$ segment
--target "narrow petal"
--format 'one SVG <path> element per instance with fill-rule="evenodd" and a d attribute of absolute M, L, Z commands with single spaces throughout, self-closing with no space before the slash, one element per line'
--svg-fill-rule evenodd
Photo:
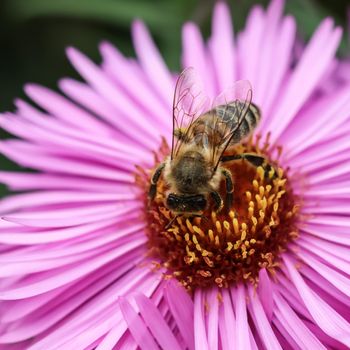
<path fill-rule="evenodd" d="M 226 88 L 230 87 L 236 79 L 236 59 L 234 42 L 233 29 L 231 21 L 230 12 L 228 6 L 223 2 L 218 2 L 215 6 L 213 15 L 212 34 L 208 44 L 215 70 L 218 85 L 217 94 L 218 94 Z"/>
<path fill-rule="evenodd" d="M 74 310 L 117 279 L 133 267 L 130 263 L 115 265 L 115 270 L 101 278 L 95 280 L 93 284 L 82 282 L 82 285 L 76 286 L 67 291 L 57 299 L 54 299 L 24 319 L 25 322 L 20 322 L 15 329 L 13 329 L 0 339 L 0 341 L 7 342 L 23 340 L 33 337 L 41 333 L 68 315 Z M 54 310 L 54 312 L 50 312 L 50 310 Z"/>
<path fill-rule="evenodd" d="M 251 314 L 253 318 L 255 326 L 265 347 L 268 349 L 282 349 L 271 327 L 258 296 L 255 293 L 251 285 L 248 289 L 250 300 L 250 304 Z"/>
<path fill-rule="evenodd" d="M 245 289 L 241 284 L 235 289 L 235 293 L 232 295 L 233 291 L 231 288 L 231 296 L 233 300 L 235 300 L 236 329 L 235 333 L 236 335 L 236 349 L 251 349 L 251 345 L 249 331 L 247 312 L 246 301 Z"/>
<path fill-rule="evenodd" d="M 167 286 L 165 290 L 166 299 L 177 326 L 187 346 L 190 350 L 194 349 L 194 307 L 193 302 L 188 293 L 182 287 L 171 281 Z"/>
<path fill-rule="evenodd" d="M 208 61 L 208 57 L 206 53 L 206 48 L 203 41 L 201 34 L 197 26 L 193 23 L 188 23 L 183 26 L 183 56 L 182 61 L 184 67 L 194 67 L 199 76 L 203 81 L 204 86 L 205 90 L 209 97 L 214 97 L 218 94 L 215 94 L 215 81 L 213 77 L 213 73 L 210 65 Z"/>
<path fill-rule="evenodd" d="M 53 91 L 39 85 L 33 84 L 27 84 L 25 87 L 25 91 L 28 96 L 53 115 L 66 121 L 80 129 L 86 130 L 95 134 L 103 136 L 109 135 L 110 133 L 107 127 L 96 119 L 93 115 L 90 115 L 85 111 L 63 97 Z"/>
<path fill-rule="evenodd" d="M 322 298 L 324 300 L 349 322 L 350 321 L 350 317 L 347 306 L 349 301 L 348 296 L 340 291 L 331 284 L 328 280 L 323 277 L 317 272 L 310 267 L 305 265 L 301 268 L 300 272 L 305 278 L 308 283 L 312 289 L 318 293 Z"/>
<path fill-rule="evenodd" d="M 209 348 L 205 324 L 204 308 L 203 293 L 201 289 L 196 289 L 194 296 L 194 325 L 195 347 L 196 350 L 209 350 Z"/>
<path fill-rule="evenodd" d="M 279 294 L 280 293 L 275 293 L 274 298 L 278 309 L 276 311 L 276 316 L 280 321 L 286 329 L 286 330 L 297 344 L 303 349 L 326 349 L 313 333 L 309 330 L 297 315 L 294 311 L 288 304 Z"/>
<path fill-rule="evenodd" d="M 146 295 L 150 296 L 159 285 L 159 281 L 155 278 L 154 274 L 150 274 L 148 269 L 137 268 L 132 270 L 121 278 L 103 290 L 98 293 L 86 303 L 75 311 L 74 316 L 67 319 L 57 328 L 48 333 L 33 345 L 33 349 L 37 350 L 50 348 L 51 344 L 55 344 L 56 348 L 79 348 L 79 343 L 80 335 L 86 333 L 91 329 L 95 329 L 94 334 L 95 341 L 105 335 L 109 330 L 115 326 L 118 319 L 122 320 L 122 315 L 118 310 L 118 297 L 132 292 L 143 291 Z"/>
<path fill-rule="evenodd" d="M 273 0 L 270 4 L 264 17 L 263 26 L 263 31 L 255 34 L 265 38 L 259 42 L 260 53 L 259 58 L 259 69 L 256 70 L 256 83 L 254 86 L 254 101 L 260 105 L 266 95 L 266 91 L 270 90 L 271 84 L 271 78 L 276 77 L 276 64 L 273 64 L 275 57 L 279 56 L 279 52 L 277 52 L 279 41 L 279 36 L 281 33 L 280 22 L 284 4 L 283 0 Z"/>
<path fill-rule="evenodd" d="M 136 156 L 141 155 L 146 158 L 150 156 L 148 151 L 142 148 L 138 147 L 138 145 L 132 142 L 130 138 L 125 135 L 118 129 L 111 127 L 109 129 L 111 133 L 110 137 L 100 138 L 92 138 L 91 133 L 87 133 L 78 129 L 69 127 L 69 126 L 58 119 L 44 114 L 31 106 L 22 100 L 16 100 L 16 105 L 18 109 L 17 115 L 21 116 L 20 118 L 51 132 L 55 132 L 80 140 L 84 140 L 91 144 L 95 144 L 119 152 L 124 152 L 130 155 Z M 112 112 L 114 120 L 116 117 L 116 113 L 114 109 Z M 107 101 L 104 101 L 104 105 L 108 105 Z"/>
<path fill-rule="evenodd" d="M 235 349 L 235 340 L 236 336 L 235 332 L 236 328 L 236 322 L 234 312 L 234 308 L 231 301 L 231 297 L 229 292 L 226 288 L 222 292 L 222 302 L 220 306 L 219 320 L 219 324 L 220 338 L 223 350 L 228 350 Z"/>
<path fill-rule="evenodd" d="M 158 93 L 164 100 L 168 106 L 171 106 L 172 98 L 174 87 L 170 73 L 165 64 L 148 31 L 145 25 L 140 21 L 138 20 L 133 23 L 132 30 L 134 46 L 139 60 L 148 78 L 150 84 L 155 88 Z"/>
<path fill-rule="evenodd" d="M 103 229 L 111 225 L 116 225 L 125 218 L 114 218 L 111 220 L 104 220 L 100 222 L 96 222 L 72 227 L 52 229 L 49 230 L 45 229 L 41 232 L 37 227 L 33 233 L 28 227 L 20 226 L 19 224 L 13 223 L 16 227 L 15 230 L 3 229 L 0 230 L 0 242 L 4 244 L 28 245 L 40 245 L 64 241 L 78 237 L 97 233 L 98 232 L 103 232 Z M 11 224 L 0 218 L 0 228 L 4 223 Z M 20 232 L 20 228 L 26 229 L 24 232 Z M 131 217 L 130 219 L 135 219 L 135 217 Z"/>
<path fill-rule="evenodd" d="M 271 293 L 272 289 L 272 283 L 266 270 L 267 269 L 261 269 L 259 272 L 259 280 L 258 291 L 259 297 L 267 317 L 270 322 L 271 320 L 273 315 L 274 303 L 273 294 Z"/>
<path fill-rule="evenodd" d="M 90 179 L 79 177 L 75 177 L 51 174 L 39 173 L 27 173 L 7 171 L 0 171 L 0 181 L 12 190 L 17 191 L 40 190 L 74 190 L 77 188 L 90 192 L 117 193 L 121 193 L 132 190 L 126 186 L 120 184 L 116 184 L 106 180 L 100 179 Z"/>
<path fill-rule="evenodd" d="M 334 130 L 338 129 L 341 124 L 349 118 L 350 99 L 349 86 L 345 86 L 340 88 L 339 88 L 333 93 L 315 102 L 303 110 L 288 128 L 283 135 L 288 139 L 288 153 L 289 157 L 296 156 L 302 152 L 304 156 L 304 151 L 316 143 L 324 140 L 328 135 L 332 135 Z M 303 132 L 299 132 L 302 128 Z M 317 118 L 313 117 L 317 115 Z"/>
<path fill-rule="evenodd" d="M 123 334 L 125 330 L 125 325 L 121 324 L 117 324 L 119 325 L 114 326 L 107 334 L 99 343 L 96 348 L 96 350 L 109 350 L 114 348 L 118 342 L 118 341 L 121 337 L 121 334 Z M 137 344 L 132 340 L 134 339 L 129 339 L 133 341 L 128 344 L 128 347 L 125 347 L 125 349 L 133 349 L 133 345 L 135 350 L 137 349 Z M 124 346 L 126 345 L 125 343 Z"/>
<path fill-rule="evenodd" d="M 114 204 L 118 200 L 129 200 L 134 197 L 126 194 L 93 193 L 89 193 L 76 191 L 41 191 L 39 192 L 28 193 L 22 194 L 12 195 L 1 201 L 0 206 L 0 213 L 11 212 L 21 209 L 25 209 L 27 207 L 33 210 L 36 207 L 71 203 L 69 204 L 77 203 L 81 205 L 84 204 L 100 202 L 102 204 L 109 202 Z"/>
<path fill-rule="evenodd" d="M 141 315 L 156 340 L 161 347 L 161 348 L 168 349 L 181 350 L 180 346 L 169 327 L 169 326 L 164 320 L 162 316 L 156 306 L 147 298 L 143 294 L 139 294 L 135 296 L 136 303 L 139 307 Z"/>
<path fill-rule="evenodd" d="M 131 334 L 128 330 L 127 330 L 124 334 L 119 340 L 118 338 L 118 342 L 114 348 L 114 349 L 118 350 L 123 349 L 137 350 L 138 348 L 138 346 Z M 107 345 L 107 348 L 106 350 L 112 348 Z M 110 336 L 108 335 L 105 337 L 107 338 Z M 108 344 L 108 338 L 107 340 L 107 344 Z M 102 340 L 101 344 L 101 346 L 103 342 Z"/>
<path fill-rule="evenodd" d="M 219 310 L 219 292 L 217 288 L 212 288 L 207 294 L 207 302 L 209 306 L 208 317 L 207 327 L 208 333 L 208 344 L 210 350 L 214 350 L 218 349 L 219 344 L 218 343 L 218 336 L 219 328 L 218 324 Z"/>
<path fill-rule="evenodd" d="M 291 77 L 288 83 L 283 96 L 280 100 L 281 102 L 274 112 L 271 124 L 273 130 L 272 141 L 276 140 L 288 125 L 314 89 L 316 85 L 324 75 L 326 69 L 333 58 L 341 37 L 341 29 L 332 30 L 333 23 L 330 19 L 326 19 L 321 24 L 313 36 Z M 306 82 L 304 78 L 306 74 L 309 78 Z M 327 46 L 323 45 L 327 41 Z"/>
<path fill-rule="evenodd" d="M 117 119 L 115 115 L 115 111 L 113 107 L 104 97 L 99 95 L 96 91 L 87 84 L 70 78 L 64 78 L 59 81 L 59 86 L 62 92 L 71 99 L 96 115 L 112 126 L 113 127 L 109 127 L 109 131 L 112 135 L 116 130 L 113 129 L 118 126 Z"/>
<path fill-rule="evenodd" d="M 155 125 L 159 125 L 159 128 L 162 129 L 165 135 L 171 134 L 172 120 L 171 105 L 160 99 L 157 93 L 150 89 L 147 83 L 140 74 L 140 70 L 135 68 L 135 63 L 127 60 L 115 47 L 105 41 L 100 46 L 101 53 L 104 59 L 104 68 L 108 73 L 114 77 L 118 84 L 125 88 L 130 96 L 141 105 L 141 107 L 149 112 L 153 117 Z"/>
<path fill-rule="evenodd" d="M 350 238 L 347 232 L 347 228 L 345 227 L 339 227 L 332 225 L 321 225 L 307 224 L 303 229 L 308 233 L 316 237 L 318 237 L 328 241 L 334 242 L 348 246 L 350 246 Z"/>
<path fill-rule="evenodd" d="M 238 67 L 239 79 L 247 79 L 251 82 L 253 91 L 257 85 L 257 74 L 258 66 L 256 63 L 256 59 L 261 53 L 260 45 L 262 38 L 265 21 L 265 14 L 261 6 L 258 5 L 253 7 L 247 19 L 246 27 L 243 32 L 240 33 L 238 37 Z"/>
<path fill-rule="evenodd" d="M 124 298 L 119 299 L 120 308 L 123 314 L 125 320 L 128 325 L 128 327 L 135 340 L 140 348 L 144 350 L 160 350 L 155 340 L 147 328 L 146 324 L 133 308 L 128 301 Z"/>
<path fill-rule="evenodd" d="M 316 323 L 325 333 L 334 338 L 337 339 L 345 345 L 350 346 L 350 324 L 308 287 L 293 265 L 291 260 L 284 255 L 284 261 L 285 263 L 291 278 L 295 285 L 305 305 Z"/>
<path fill-rule="evenodd" d="M 267 129 L 270 121 L 270 116 L 275 103 L 279 98 L 280 91 L 283 89 L 283 85 L 282 85 L 290 67 L 291 55 L 296 33 L 296 25 L 294 17 L 286 16 L 282 21 L 279 28 L 277 28 L 274 39 L 269 42 L 270 57 L 267 63 L 270 66 L 265 70 L 261 69 L 261 72 L 264 76 L 261 84 L 260 97 L 255 94 L 254 101 L 256 100 L 259 104 L 262 111 L 263 117 L 257 130 L 263 130 Z M 266 51 L 265 47 L 262 51 Z"/>
<path fill-rule="evenodd" d="M 115 250 L 93 259 L 84 263 L 81 263 L 77 266 L 68 270 L 64 270 L 60 273 L 59 271 L 55 271 L 48 273 L 48 277 L 42 274 L 36 278 L 32 277 L 32 281 L 28 278 L 25 282 L 16 284 L 16 287 L 9 289 L 0 291 L 0 300 L 13 300 L 31 297 L 37 295 L 42 294 L 49 291 L 78 279 L 83 276 L 99 268 L 105 264 L 110 262 L 135 248 L 142 246 L 145 242 L 145 238 L 143 238 L 127 244 Z"/>
<path fill-rule="evenodd" d="M 4 155 L 14 160 L 22 166 L 44 171 L 65 174 L 79 175 L 94 178 L 99 178 L 112 180 L 118 179 L 121 181 L 132 182 L 134 177 L 125 172 L 103 165 L 93 162 L 87 162 L 81 159 L 70 159 L 66 157 L 57 155 L 57 148 L 53 147 L 49 153 L 49 147 L 43 148 L 43 147 L 15 140 L 9 140 L 0 142 L 0 152 Z"/>
<path fill-rule="evenodd" d="M 148 147 L 152 150 L 157 147 L 157 136 L 154 131 L 152 133 L 149 127 L 149 121 L 146 114 L 139 110 L 125 94 L 113 85 L 113 83 L 104 75 L 102 71 L 85 56 L 73 48 L 67 49 L 67 54 L 71 62 L 83 77 L 112 104 L 124 121 L 123 123 L 118 123 L 119 128 L 132 139 L 139 141 L 144 145 Z"/>
<path fill-rule="evenodd" d="M 294 150 L 294 147 L 290 149 L 286 155 L 288 162 L 293 162 L 295 165 L 295 167 L 303 167 L 306 165 L 317 163 L 321 160 L 326 159 L 330 159 L 334 155 L 346 151 L 350 148 L 350 143 L 348 137 L 348 132 L 344 132 L 344 133 L 329 139 L 323 139 L 319 142 L 313 143 L 311 147 L 303 151 L 303 156 L 299 157 L 295 154 L 288 153 Z"/>
<path fill-rule="evenodd" d="M 329 256 L 334 256 L 340 259 L 350 263 L 350 258 L 348 252 L 348 247 L 341 244 L 341 242 L 334 243 L 326 241 L 322 239 L 316 238 L 306 234 L 301 237 L 299 242 L 297 243 L 307 249 L 309 247 L 309 251 L 317 254 L 321 256 L 324 253 L 326 253 L 325 260 L 330 263 Z M 349 270 L 349 268 L 343 268 L 337 265 L 334 265 L 341 270 L 345 272 Z"/>

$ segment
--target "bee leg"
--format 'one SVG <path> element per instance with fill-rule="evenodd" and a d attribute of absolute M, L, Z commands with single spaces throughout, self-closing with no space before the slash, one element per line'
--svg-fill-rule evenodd
<path fill-rule="evenodd" d="M 242 154 L 232 155 L 227 155 L 222 157 L 221 160 L 223 162 L 231 161 L 235 160 L 244 159 L 248 161 L 248 162 L 256 167 L 257 167 L 261 166 L 264 170 L 264 174 L 265 178 L 269 178 L 273 179 L 277 176 L 277 172 L 276 171 L 267 161 L 264 157 L 255 154 L 243 153 Z"/>
<path fill-rule="evenodd" d="M 226 169 L 222 168 L 221 171 L 224 177 L 225 177 L 226 191 L 226 198 L 225 203 L 227 212 L 229 212 L 231 210 L 233 203 L 233 193 L 234 189 L 232 175 L 230 171 Z"/>
<path fill-rule="evenodd" d="M 215 191 L 214 191 L 210 193 L 211 197 L 214 201 L 215 203 L 214 207 L 216 212 L 220 212 L 223 207 L 223 201 L 219 193 Z"/>
<path fill-rule="evenodd" d="M 165 166 L 165 163 L 161 163 L 157 168 L 154 173 L 151 179 L 151 183 L 149 191 L 148 196 L 151 200 L 153 200 L 156 194 L 157 188 L 157 183 L 162 172 Z"/>

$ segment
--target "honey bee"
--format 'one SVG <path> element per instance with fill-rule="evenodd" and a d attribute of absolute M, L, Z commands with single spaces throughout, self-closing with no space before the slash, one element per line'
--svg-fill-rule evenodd
<path fill-rule="evenodd" d="M 224 202 L 219 192 L 220 183 L 225 179 L 226 189 L 225 205 L 228 211 L 232 207 L 234 184 L 231 172 L 223 166 L 224 162 L 239 159 L 244 159 L 256 166 L 266 163 L 263 157 L 253 154 L 245 154 L 222 156 L 228 147 L 239 143 L 253 131 L 260 119 L 260 112 L 257 106 L 252 103 L 252 90 L 249 82 L 244 80 L 238 81 L 230 88 L 221 93 L 214 101 L 210 109 L 209 100 L 201 88 L 193 68 L 187 68 L 180 75 L 176 84 L 173 102 L 173 130 L 171 155 L 157 167 L 152 177 L 149 192 L 149 199 L 153 200 L 157 191 L 157 183 L 162 173 L 166 184 L 169 189 L 166 193 L 165 206 L 176 215 L 201 216 L 208 207 L 211 199 L 214 205 L 214 210 L 219 211 L 224 207 Z M 264 171 L 269 171 L 268 164 Z"/>

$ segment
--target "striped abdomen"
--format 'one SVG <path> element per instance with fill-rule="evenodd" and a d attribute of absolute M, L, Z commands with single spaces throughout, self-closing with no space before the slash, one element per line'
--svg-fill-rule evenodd
<path fill-rule="evenodd" d="M 231 129 L 231 130 L 235 130 L 230 144 L 240 143 L 239 142 L 246 137 L 254 130 L 258 123 L 260 119 L 260 112 L 257 106 L 251 103 L 245 115 L 242 120 L 242 113 L 236 109 L 239 108 L 243 110 L 246 109 L 245 105 L 240 103 L 234 102 L 236 103 L 225 105 L 220 105 L 215 108 L 216 115 L 220 117 Z"/>

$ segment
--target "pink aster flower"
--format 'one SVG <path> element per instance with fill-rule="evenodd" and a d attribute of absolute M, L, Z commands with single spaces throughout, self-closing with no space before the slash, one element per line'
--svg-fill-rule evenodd
<path fill-rule="evenodd" d="M 249 79 L 253 88 L 253 102 L 261 108 L 262 118 L 257 131 L 263 138 L 270 134 L 269 145 L 280 145 L 283 149 L 279 160 L 274 149 L 269 154 L 276 165 L 285 170 L 289 167 L 290 198 L 299 202 L 300 210 L 295 213 L 297 233 L 290 231 L 289 212 L 281 201 L 273 204 L 285 181 L 280 176 L 273 202 L 265 204 L 273 206 L 271 217 L 281 222 L 269 224 L 271 237 L 261 241 L 262 250 L 265 243 L 287 237 L 287 244 L 277 243 L 277 249 L 250 274 L 231 277 L 236 280 L 222 287 L 227 276 L 223 274 L 209 288 L 191 285 L 191 279 L 180 279 L 184 271 L 168 268 L 160 259 L 150 267 L 150 243 L 147 243 L 156 227 L 145 214 L 145 192 L 135 183 L 135 165 L 145 170 L 144 178 L 158 164 L 154 161 L 154 151 L 159 159 L 163 155 L 159 150 L 163 136 L 171 144 L 172 118 L 170 117 L 176 78 L 169 72 L 144 25 L 138 21 L 132 25 L 137 60 L 124 57 L 114 46 L 103 42 L 100 47 L 103 62 L 97 65 L 75 49 L 69 48 L 66 54 L 85 82 L 65 78 L 58 84 L 63 94 L 29 83 L 24 90 L 37 106 L 16 99 L 17 112 L 0 115 L 1 127 L 16 137 L 1 141 L 0 150 L 6 157 L 35 172 L 0 172 L 0 180 L 15 192 L 0 202 L 0 349 L 346 349 L 350 347 L 350 272 L 349 231 L 350 170 L 350 80 L 333 73 L 340 63 L 335 55 L 342 31 L 326 18 L 297 56 L 294 18 L 282 15 L 283 3 L 279 0 L 273 1 L 265 12 L 260 6 L 253 7 L 244 30 L 234 37 L 230 16 L 225 4 L 219 3 L 214 8 L 212 34 L 206 44 L 194 23 L 185 24 L 183 30 L 183 67 L 193 66 L 203 80 L 205 91 L 211 98 L 238 79 Z M 239 237 L 226 251 L 233 249 L 238 255 L 237 269 L 250 252 L 254 255 L 256 240 L 252 239 L 244 247 L 244 226 L 233 215 L 232 224 L 219 221 L 216 234 L 219 240 L 223 230 L 235 227 Z M 186 241 L 189 256 L 184 267 L 192 267 L 198 256 L 192 242 Z M 254 204 L 264 208 L 264 195 L 272 187 L 267 182 L 257 188 L 262 192 Z M 201 234 L 201 226 L 180 226 L 181 229 Z M 210 260 L 207 259 L 209 273 L 199 271 L 203 279 L 210 277 Z M 164 248 L 175 254 L 175 243 Z M 210 233 L 201 238 L 208 244 Z M 174 274 L 180 275 L 178 284 Z M 182 285 L 190 287 L 190 293 Z"/>

